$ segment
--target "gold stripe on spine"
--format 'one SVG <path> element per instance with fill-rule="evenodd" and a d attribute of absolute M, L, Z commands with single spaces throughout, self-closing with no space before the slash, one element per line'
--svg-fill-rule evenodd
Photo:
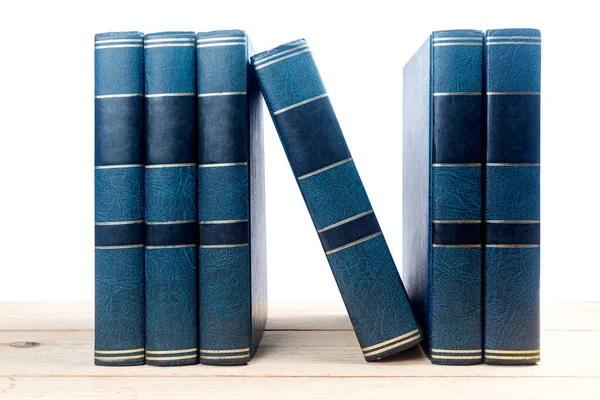
<path fill-rule="evenodd" d="M 101 49 L 120 48 L 126 48 L 143 47 L 143 44 L 120 44 L 118 45 L 112 45 L 96 46 L 95 49 Z"/>
<path fill-rule="evenodd" d="M 407 339 L 391 345 L 377 350 L 362 354 L 366 357 L 382 353 L 395 348 L 412 342 L 420 338 L 420 334 L 415 335 L 417 336 L 410 337 Z"/>
<path fill-rule="evenodd" d="M 306 49 L 281 57 L 275 59 L 271 61 L 258 65 L 258 67 L 255 63 L 255 70 L 258 70 L 271 65 L 279 62 L 299 55 L 311 51 L 309 50 L 311 49 L 307 48 Z"/>
<path fill-rule="evenodd" d="M 211 43 L 198 45 L 195 47 L 200 48 L 211 47 L 230 46 L 245 46 L 247 42 L 243 41 L 239 41 L 241 42 L 227 42 L 215 43 Z"/>
<path fill-rule="evenodd" d="M 221 167 L 240 166 L 245 166 L 249 164 L 246 162 L 232 162 L 230 163 L 220 163 L 204 164 L 200 164 L 199 163 L 198 168 L 202 168 Z"/>
<path fill-rule="evenodd" d="M 93 43 L 98 44 L 113 43 L 117 43 L 130 42 L 139 43 L 143 42 L 143 39 L 112 39 L 108 40 L 98 40 Z"/>
<path fill-rule="evenodd" d="M 173 357 L 146 357 L 146 360 L 153 361 L 163 361 L 180 360 L 197 358 L 199 356 L 195 354 L 194 355 L 190 355 Z"/>
<path fill-rule="evenodd" d="M 439 38 L 433 38 L 433 42 L 440 41 L 453 41 L 451 40 L 458 41 L 476 41 L 480 42 L 483 41 L 483 37 L 441 37 Z"/>
<path fill-rule="evenodd" d="M 116 361 L 132 359 L 144 358 L 144 355 L 135 355 L 133 356 L 117 356 L 113 357 L 109 356 L 95 356 L 94 359 L 102 361 Z"/>
<path fill-rule="evenodd" d="M 95 246 L 95 249 L 102 249 L 100 250 L 109 249 L 123 249 L 140 248 L 144 247 L 144 244 L 135 244 L 131 245 L 125 245 L 105 246 Z"/>
<path fill-rule="evenodd" d="M 95 354 L 122 354 L 133 353 L 142 352 L 146 349 L 144 348 L 137 348 L 139 349 L 123 350 L 94 350 Z"/>
<path fill-rule="evenodd" d="M 305 45 L 300 45 L 292 48 L 285 51 L 283 51 L 273 55 L 265 57 L 259 60 L 255 61 L 254 65 L 256 66 L 274 58 L 276 58 L 299 50 L 308 47 L 308 44 L 303 44 Z"/>
<path fill-rule="evenodd" d="M 321 233 L 331 229 L 342 225 L 360 218 L 367 215 L 371 214 L 375 211 L 371 210 L 370 210 L 365 212 L 364 212 L 338 222 L 317 230 L 318 233 Z"/>
<path fill-rule="evenodd" d="M 334 249 L 330 250 L 325 253 L 326 255 L 330 255 L 337 252 L 341 251 L 354 246 L 361 243 L 369 240 L 383 234 L 380 230 L 379 232 L 372 234 L 360 239 Z"/>
<path fill-rule="evenodd" d="M 539 354 L 538 355 L 530 356 L 498 356 L 485 354 L 485 358 L 489 359 L 510 360 L 538 360 L 541 358 Z"/>
<path fill-rule="evenodd" d="M 329 165 L 325 167 L 318 169 L 314 171 L 301 176 L 296 179 L 298 180 L 302 180 L 314 175 L 318 174 L 327 170 L 338 166 L 353 160 L 351 156 L 348 158 L 343 160 Z"/>
<path fill-rule="evenodd" d="M 405 338 L 409 336 L 411 336 L 419 332 L 419 329 L 416 329 L 412 331 L 396 337 L 380 343 L 370 346 L 362 348 L 360 349 L 364 352 L 367 351 L 383 346 L 387 345 L 394 342 Z"/>
<path fill-rule="evenodd" d="M 455 42 L 453 43 L 434 43 L 431 45 L 435 47 L 444 46 L 483 46 L 483 43 L 481 42 L 472 42 L 474 43 L 466 42 Z"/>
<path fill-rule="evenodd" d="M 273 112 L 273 116 L 278 115 L 285 112 L 290 110 L 304 105 L 328 96 L 328 95 L 329 94 L 326 93 L 319 95 L 305 100 L 294 104 Z"/>
<path fill-rule="evenodd" d="M 145 97 L 148 98 L 153 98 L 172 97 L 189 97 L 197 95 L 195 94 L 197 93 L 187 92 L 182 92 L 180 93 L 166 93 L 150 94 L 146 94 Z"/>
<path fill-rule="evenodd" d="M 155 249 L 172 249 L 179 248 L 196 247 L 196 245 L 194 244 L 182 244 L 178 245 L 162 245 L 150 246 L 146 246 L 146 249 L 150 250 Z"/>
<path fill-rule="evenodd" d="M 486 220 L 486 223 L 497 224 L 538 224 L 541 222 L 538 220 Z"/>
<path fill-rule="evenodd" d="M 539 248 L 541 244 L 485 244 L 486 247 L 493 248 Z"/>
<path fill-rule="evenodd" d="M 450 353 L 454 354 L 465 353 L 482 353 L 483 349 L 462 350 L 456 350 L 436 349 L 431 349 L 431 352 L 442 353 Z"/>
<path fill-rule="evenodd" d="M 222 359 L 220 360 L 229 359 L 238 359 L 249 358 L 250 356 L 249 352 L 248 354 L 243 355 L 225 356 L 208 356 L 200 355 L 200 358 L 203 359 Z"/>
<path fill-rule="evenodd" d="M 154 48 L 169 47 L 191 47 L 195 46 L 195 43 L 170 43 L 168 44 L 161 44 L 147 45 L 149 46 L 144 45 L 145 50 L 146 49 Z"/>
<path fill-rule="evenodd" d="M 482 163 L 434 163 L 433 162 L 432 167 L 478 167 L 482 166 Z"/>
<path fill-rule="evenodd" d="M 166 168 L 185 167 L 196 166 L 196 163 L 175 163 L 171 164 L 160 164 L 146 165 L 145 168 L 147 169 L 162 168 Z"/>
<path fill-rule="evenodd" d="M 224 220 L 204 221 L 199 221 L 199 224 L 228 224 L 241 223 L 248 222 L 248 219 L 241 219 L 239 220 Z"/>
<path fill-rule="evenodd" d="M 212 42 L 228 40 L 237 41 L 241 40 L 245 41 L 247 39 L 243 36 L 232 36 L 230 37 L 219 37 L 209 38 L 197 39 L 196 41 L 197 43 Z"/>
<path fill-rule="evenodd" d="M 433 220 L 432 223 L 439 224 L 478 224 L 482 222 L 481 220 Z"/>
<path fill-rule="evenodd" d="M 97 99 L 116 98 L 141 97 L 145 95 L 142 93 L 130 93 L 126 94 L 118 94 L 104 95 L 100 95 L 94 96 L 96 100 Z"/>
<path fill-rule="evenodd" d="M 232 353 L 245 352 L 249 352 L 250 350 L 250 348 L 245 348 L 241 349 L 237 349 L 221 350 L 212 350 L 200 349 L 200 352 L 203 353 Z"/>
<path fill-rule="evenodd" d="M 110 169 L 129 168 L 135 168 L 142 167 L 145 165 L 143 164 L 121 164 L 119 165 L 113 165 L 99 166 L 95 166 L 95 169 Z"/>
<path fill-rule="evenodd" d="M 163 225 L 182 224 L 195 223 L 198 221 L 194 219 L 195 220 L 176 220 L 172 221 L 156 222 L 146 222 L 147 225 Z"/>
<path fill-rule="evenodd" d="M 482 355 L 474 356 L 462 356 L 442 355 L 433 355 L 432 353 L 431 358 L 438 359 L 482 359 L 483 356 Z"/>
<path fill-rule="evenodd" d="M 483 92 L 435 92 L 432 94 L 434 97 L 443 96 L 455 96 L 459 95 L 470 96 L 481 96 Z"/>
<path fill-rule="evenodd" d="M 146 39 L 145 38 L 144 43 L 155 43 L 174 42 L 190 42 L 195 41 L 195 38 L 163 38 L 161 39 Z"/>
<path fill-rule="evenodd" d="M 202 93 L 198 94 L 198 97 L 209 97 L 222 96 L 241 95 L 245 95 L 248 93 L 246 92 L 216 92 L 212 93 Z"/>
<path fill-rule="evenodd" d="M 151 351 L 153 350 L 148 350 L 147 349 L 146 354 L 172 354 L 185 353 L 194 352 L 198 350 L 198 348 L 188 348 L 190 349 L 174 350 L 157 350 Z"/>
<path fill-rule="evenodd" d="M 486 45 L 535 45 L 540 46 L 542 42 L 538 42 L 530 41 L 531 42 L 525 41 L 507 41 L 501 42 L 487 41 Z"/>
<path fill-rule="evenodd" d="M 489 353 L 508 354 L 529 354 L 540 353 L 540 349 L 534 350 L 496 350 L 484 349 L 485 353 Z"/>
<path fill-rule="evenodd" d="M 540 41 L 541 40 L 541 36 L 490 36 L 492 37 L 487 37 L 486 41 L 495 40 L 502 40 L 519 39 L 523 39 L 536 40 Z"/>
<path fill-rule="evenodd" d="M 245 243 L 241 244 L 230 244 L 210 245 L 199 245 L 199 248 L 229 248 L 240 247 L 244 247 L 248 246 L 248 243 Z"/>
<path fill-rule="evenodd" d="M 432 244 L 432 247 L 449 248 L 479 248 L 483 245 L 479 244 L 458 244 L 454 245 L 448 244 Z"/>
<path fill-rule="evenodd" d="M 540 166 L 540 163 L 487 163 L 486 166 L 494 167 L 505 166 L 531 166 L 535 167 L 536 166 Z"/>
<path fill-rule="evenodd" d="M 98 226 L 111 226 L 122 225 L 139 224 L 144 223 L 144 220 L 134 220 L 132 221 L 123 221 L 103 222 L 96 222 L 95 225 Z"/>
<path fill-rule="evenodd" d="M 542 93 L 538 92 L 486 92 L 487 95 L 539 95 Z"/>

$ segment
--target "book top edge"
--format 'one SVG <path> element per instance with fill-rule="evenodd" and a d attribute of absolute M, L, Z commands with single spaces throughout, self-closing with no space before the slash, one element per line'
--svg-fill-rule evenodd
<path fill-rule="evenodd" d="M 152 33 L 144 35 L 144 40 L 155 39 L 160 39 L 158 38 L 166 39 L 187 38 L 196 39 L 196 34 L 192 31 L 166 31 L 164 32 L 160 32 Z"/>
<path fill-rule="evenodd" d="M 539 29 L 525 28 L 512 28 L 508 29 L 502 29 L 486 30 L 486 37 L 494 37 L 498 36 L 505 37 L 512 36 L 521 37 L 526 36 L 537 37 L 541 37 L 541 33 Z"/>
<path fill-rule="evenodd" d="M 244 30 L 233 29 L 231 30 L 218 30 L 203 32 L 198 32 L 197 35 L 198 38 L 210 38 L 231 37 L 238 37 L 236 36 L 245 37 L 247 36 Z"/>
<path fill-rule="evenodd" d="M 288 51 L 297 47 L 307 45 L 307 40 L 303 39 L 299 39 L 285 43 L 274 48 L 257 54 L 251 57 L 251 62 L 254 63 L 259 61 L 262 59 Z"/>
<path fill-rule="evenodd" d="M 135 31 L 121 31 L 119 32 L 107 32 L 99 33 L 95 35 L 95 40 L 110 39 L 141 39 L 145 35 L 141 32 Z"/>
<path fill-rule="evenodd" d="M 432 38 L 444 38 L 467 37 L 483 37 L 483 32 L 479 30 L 461 29 L 459 30 L 448 30 L 436 31 L 432 32 Z"/>

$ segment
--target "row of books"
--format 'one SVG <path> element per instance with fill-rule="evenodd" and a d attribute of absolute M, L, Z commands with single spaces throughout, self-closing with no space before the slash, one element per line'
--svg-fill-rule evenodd
<path fill-rule="evenodd" d="M 492 179 L 494 172 L 482 173 L 494 165 L 512 163 L 508 149 L 522 149 L 519 121 L 537 118 L 521 100 L 499 106 L 492 99 L 537 99 L 539 109 L 539 34 L 529 30 L 490 31 L 503 53 L 492 57 L 480 31 L 435 32 L 405 68 L 404 267 L 412 307 L 361 181 L 306 41 L 291 42 L 254 55 L 244 31 L 168 32 L 145 35 L 136 32 L 100 33 L 95 41 L 96 86 L 96 284 L 95 363 L 99 365 L 245 364 L 252 358 L 261 340 L 267 315 L 262 92 L 346 307 L 366 361 L 374 361 L 424 342 L 433 363 L 531 363 L 539 359 L 539 347 L 529 346 L 539 339 L 535 327 L 539 283 L 539 216 L 523 218 L 512 224 L 510 216 L 486 217 L 524 206 L 518 200 L 540 189 L 533 179 L 515 187 L 524 176 L 518 168 Z M 483 56 L 503 61 L 495 67 L 488 61 L 487 68 L 504 74 L 497 79 L 505 96 L 481 96 L 490 93 L 491 73 L 483 73 Z M 506 159 L 491 158 L 484 170 L 485 126 L 496 134 L 488 142 Z M 514 86 L 537 78 L 538 89 L 523 97 L 523 89 L 506 91 L 500 84 L 508 82 Z M 486 292 L 493 290 L 482 307 L 482 237 L 494 246 L 485 246 Z M 524 237 L 530 224 L 538 227 L 538 243 L 510 243 Z M 538 59 L 530 52 L 525 63 L 518 57 L 522 41 L 538 49 Z M 487 310 L 485 335 L 496 358 L 483 351 L 482 310 Z M 536 139 L 539 159 L 539 131 L 524 134 L 533 143 Z M 481 221 L 485 204 L 497 207 Z M 518 252 L 535 248 L 536 255 Z M 500 325 L 506 318 L 512 325 Z"/>

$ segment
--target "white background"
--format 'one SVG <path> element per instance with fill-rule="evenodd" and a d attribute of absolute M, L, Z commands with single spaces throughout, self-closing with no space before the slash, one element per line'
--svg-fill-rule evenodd
<path fill-rule="evenodd" d="M 542 296 L 544 300 L 600 300 L 599 226 L 598 171 L 600 94 L 597 16 L 584 2 L 570 1 L 554 7 L 550 2 L 424 1 L 396 7 L 380 1 L 352 2 L 307 1 L 279 2 L 245 1 L 84 1 L 69 3 L 57 0 L 40 2 L 1 2 L 0 11 L 0 206 L 0 300 L 93 300 L 94 234 L 93 222 L 94 34 L 103 31 L 138 30 L 146 33 L 167 30 L 205 30 L 245 28 L 258 52 L 301 37 L 308 40 L 349 145 L 396 262 L 402 263 L 401 115 L 403 66 L 432 30 L 467 28 L 480 29 L 530 27 L 543 30 L 542 106 Z M 339 300 L 338 290 L 269 116 L 265 115 L 268 225 L 268 283 L 271 300 Z"/>

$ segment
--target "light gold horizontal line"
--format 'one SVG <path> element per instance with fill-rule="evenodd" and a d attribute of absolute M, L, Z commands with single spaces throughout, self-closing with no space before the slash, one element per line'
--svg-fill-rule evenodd
<path fill-rule="evenodd" d="M 460 95 L 465 96 L 481 96 L 483 92 L 434 92 L 433 95 L 434 97 L 443 96 L 456 96 Z"/>
<path fill-rule="evenodd" d="M 455 350 L 437 349 L 433 349 L 432 347 L 431 351 L 433 352 L 442 353 L 451 353 L 455 354 L 460 353 L 482 353 L 483 351 L 482 349 L 462 350 Z"/>
<path fill-rule="evenodd" d="M 203 353 L 232 353 L 245 352 L 249 352 L 250 350 L 250 348 L 245 348 L 241 349 L 237 349 L 219 350 L 214 350 L 200 349 L 200 352 Z"/>
<path fill-rule="evenodd" d="M 530 356 L 503 356 L 487 355 L 487 353 L 484 357 L 488 359 L 512 360 L 531 360 L 540 359 L 540 355 Z"/>
<path fill-rule="evenodd" d="M 231 36 L 227 37 L 217 37 L 209 38 L 197 39 L 196 42 L 199 43 L 212 42 L 230 40 L 246 40 L 246 36 Z"/>
<path fill-rule="evenodd" d="M 538 224 L 541 222 L 538 220 L 487 220 L 484 222 L 488 223 L 493 224 Z"/>
<path fill-rule="evenodd" d="M 415 330 L 409 332 L 398 336 L 394 338 L 381 342 L 377 344 L 362 348 L 360 349 L 364 352 L 367 351 L 383 346 L 387 345 L 396 341 L 401 340 L 409 336 L 419 333 L 419 329 L 415 329 Z"/>
<path fill-rule="evenodd" d="M 540 349 L 532 350 L 498 350 L 484 349 L 485 353 L 489 353 L 508 354 L 531 354 L 540 353 L 541 351 Z"/>
<path fill-rule="evenodd" d="M 450 41 L 454 40 L 459 41 L 461 40 L 466 41 L 476 41 L 480 42 L 483 41 L 483 37 L 441 37 L 439 38 L 433 38 L 433 42 L 440 41 Z"/>
<path fill-rule="evenodd" d="M 481 220 L 433 220 L 432 223 L 439 224 L 478 224 L 482 222 Z"/>
<path fill-rule="evenodd" d="M 139 97 L 143 97 L 145 95 L 142 93 L 130 93 L 126 94 L 117 94 L 103 95 L 99 95 L 95 96 L 95 99 L 99 99 L 118 98 Z"/>
<path fill-rule="evenodd" d="M 538 92 L 528 92 L 524 91 L 522 92 L 486 92 L 487 95 L 539 95 L 542 93 Z"/>
<path fill-rule="evenodd" d="M 132 221 L 123 221 L 103 222 L 96 222 L 95 225 L 98 226 L 109 226 L 124 225 L 139 224 L 144 223 L 144 220 L 134 220 Z"/>
<path fill-rule="evenodd" d="M 431 358 L 438 359 L 466 359 L 464 360 L 471 359 L 482 359 L 483 357 L 483 355 L 473 356 L 463 356 L 443 355 L 437 355 L 433 354 L 432 353 Z"/>
<path fill-rule="evenodd" d="M 98 40 L 93 43 L 97 44 L 114 43 L 132 42 L 137 43 L 142 43 L 143 41 L 143 39 L 111 39 L 109 40 Z"/>
<path fill-rule="evenodd" d="M 301 176 L 296 179 L 298 180 L 302 180 L 330 169 L 338 166 L 344 164 L 353 160 L 351 156 L 348 158 L 340 161 L 329 165 L 327 166 L 316 170 Z"/>
<path fill-rule="evenodd" d="M 256 61 L 253 65 L 257 66 L 269 60 L 297 51 L 301 49 L 309 47 L 308 46 L 308 44 L 303 44 L 281 52 L 268 56 Z"/>
<path fill-rule="evenodd" d="M 117 361 L 131 359 L 137 359 L 146 357 L 142 354 L 143 355 L 123 356 L 114 356 L 116 357 L 108 356 L 95 356 L 94 358 L 95 360 L 106 361 Z"/>
<path fill-rule="evenodd" d="M 174 42 L 191 42 L 195 41 L 195 38 L 162 38 L 160 39 L 146 39 L 145 38 L 144 43 L 155 43 Z"/>
<path fill-rule="evenodd" d="M 410 337 L 407 339 L 383 348 L 366 353 L 363 353 L 364 356 L 367 357 L 385 352 L 392 349 L 414 341 L 420 339 L 420 335 L 419 332 L 416 336 Z"/>
<path fill-rule="evenodd" d="M 133 353 L 142 352 L 146 349 L 144 348 L 137 348 L 139 349 L 123 350 L 94 350 L 95 354 L 122 354 Z"/>
<path fill-rule="evenodd" d="M 501 40 L 520 39 L 539 40 L 541 40 L 541 36 L 489 36 L 485 39 L 488 40 Z"/>
<path fill-rule="evenodd" d="M 495 167 L 503 167 L 522 166 L 531 166 L 535 167 L 536 166 L 540 166 L 540 163 L 487 163 L 486 166 Z"/>
<path fill-rule="evenodd" d="M 329 96 L 327 95 L 329 94 L 326 93 L 319 95 L 305 100 L 294 104 L 273 112 L 273 116 L 278 115 L 285 112 L 290 110 L 304 105 L 320 99 Z"/>
<path fill-rule="evenodd" d="M 354 246 L 361 243 L 369 240 L 383 234 L 380 230 L 379 232 L 372 234 L 360 239 L 334 249 L 330 250 L 325 253 L 327 256 Z"/>
<path fill-rule="evenodd" d="M 318 233 L 321 233 L 331 229 L 342 225 L 360 218 L 367 215 L 371 214 L 375 211 L 371 210 L 370 210 L 365 212 L 364 212 L 338 222 L 317 230 Z"/>
<path fill-rule="evenodd" d="M 147 349 L 146 354 L 171 354 L 184 353 L 195 352 L 199 349 L 197 348 L 188 348 L 190 349 L 174 350 L 148 350 Z"/>
<path fill-rule="evenodd" d="M 229 359 L 240 359 L 249 358 L 250 356 L 250 354 L 246 354 L 244 355 L 224 356 L 210 356 L 200 355 L 200 358 L 203 359 L 224 359 L 222 360 Z"/>
<path fill-rule="evenodd" d="M 242 41 L 238 42 L 232 42 L 214 43 L 210 43 L 198 45 L 195 47 L 199 48 L 212 47 L 231 46 L 240 46 L 240 45 L 244 46 L 246 45 L 246 41 Z"/>
<path fill-rule="evenodd" d="M 156 48 L 169 47 L 191 47 L 196 46 L 194 42 L 190 43 L 174 43 L 164 44 L 144 45 L 145 50 L 146 49 Z"/>
<path fill-rule="evenodd" d="M 434 43 L 431 45 L 435 47 L 444 46 L 481 46 L 484 44 L 481 42 L 475 42 L 471 43 L 467 42 L 455 42 L 453 43 Z"/>
<path fill-rule="evenodd" d="M 157 249 L 170 249 L 181 248 L 196 247 L 196 245 L 194 244 L 182 244 L 178 245 L 162 245 L 150 246 L 146 246 L 146 249 L 150 250 Z"/>
<path fill-rule="evenodd" d="M 437 248 L 479 248 L 483 246 L 480 244 L 453 244 L 455 245 L 447 244 L 432 244 L 432 247 Z"/>
<path fill-rule="evenodd" d="M 102 49 L 121 48 L 128 48 L 139 47 L 139 48 L 143 47 L 143 44 L 120 44 L 118 45 L 110 45 L 96 46 L 95 49 Z"/>
<path fill-rule="evenodd" d="M 241 95 L 245 95 L 248 93 L 246 92 L 216 92 L 212 93 L 202 93 L 198 94 L 198 97 L 209 97 L 224 96 Z"/>
<path fill-rule="evenodd" d="M 146 222 L 146 225 L 165 225 L 182 224 L 195 223 L 198 221 L 194 219 L 190 219 L 192 220 L 176 220 L 172 221 L 154 222 Z"/>
<path fill-rule="evenodd" d="M 541 244 L 485 244 L 485 247 L 492 248 L 539 248 Z"/>
<path fill-rule="evenodd" d="M 537 42 L 517 41 L 509 41 L 499 42 L 487 41 L 486 45 L 532 45 L 536 45 L 540 46 L 542 42 Z"/>
<path fill-rule="evenodd" d="M 194 163 L 174 163 L 172 164 L 160 164 L 146 165 L 145 168 L 148 169 L 166 168 L 187 167 L 194 166 L 194 167 L 198 164 Z"/>
<path fill-rule="evenodd" d="M 125 245 L 105 246 L 95 246 L 95 249 L 105 250 L 116 249 L 123 249 L 140 248 L 144 247 L 144 244 L 134 244 L 132 245 Z"/>
<path fill-rule="evenodd" d="M 195 94 L 197 93 L 189 92 L 182 92 L 180 93 L 167 93 L 149 94 L 145 94 L 146 99 L 147 98 L 154 98 L 173 97 L 189 97 L 197 95 Z"/>
<path fill-rule="evenodd" d="M 434 163 L 433 162 L 432 167 L 481 167 L 483 163 Z"/>
<path fill-rule="evenodd" d="M 195 354 L 196 355 L 191 355 L 172 357 L 146 357 L 146 360 L 153 361 L 166 361 L 190 359 L 196 358 L 199 356 Z"/>
<path fill-rule="evenodd" d="M 135 168 L 142 167 L 145 165 L 143 164 L 122 164 L 120 165 L 113 165 L 99 166 L 95 166 L 95 169 L 110 169 L 129 168 Z"/>
<path fill-rule="evenodd" d="M 309 50 L 311 49 L 307 48 L 297 52 L 289 54 L 285 56 L 277 58 L 265 63 L 263 63 L 257 66 L 255 65 L 255 70 L 258 70 L 271 65 L 279 62 L 299 55 L 311 51 Z"/>
<path fill-rule="evenodd" d="M 244 243 L 242 244 L 230 244 L 210 245 L 200 245 L 199 248 L 203 248 L 207 249 L 214 248 L 228 248 L 243 247 L 247 247 L 248 245 L 248 243 Z"/>
<path fill-rule="evenodd" d="M 241 166 L 245 166 L 249 164 L 246 162 L 231 162 L 229 163 L 218 163 L 204 164 L 200 164 L 199 163 L 198 168 L 209 168 L 222 167 Z"/>
<path fill-rule="evenodd" d="M 199 221 L 199 224 L 207 224 L 205 225 L 214 224 L 228 224 L 241 223 L 248 222 L 248 219 L 241 219 L 237 220 L 224 220 L 204 221 Z"/>

